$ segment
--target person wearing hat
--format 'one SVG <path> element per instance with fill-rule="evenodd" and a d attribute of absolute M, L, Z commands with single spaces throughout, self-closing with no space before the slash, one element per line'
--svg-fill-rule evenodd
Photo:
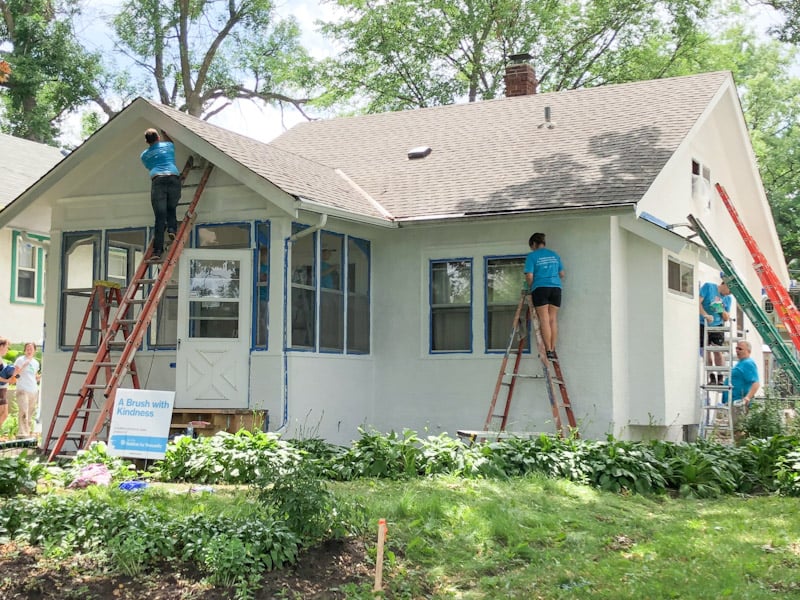
<path fill-rule="evenodd" d="M 164 250 L 164 240 L 165 228 L 170 241 L 174 240 L 177 230 L 177 224 L 176 209 L 181 197 L 181 187 L 180 172 L 175 163 L 175 151 L 174 144 L 165 132 L 159 133 L 156 129 L 150 128 L 145 131 L 145 138 L 148 148 L 143 151 L 140 158 L 148 172 L 151 179 L 151 203 L 155 219 L 153 249 L 152 258 L 156 259 L 160 257 Z"/>

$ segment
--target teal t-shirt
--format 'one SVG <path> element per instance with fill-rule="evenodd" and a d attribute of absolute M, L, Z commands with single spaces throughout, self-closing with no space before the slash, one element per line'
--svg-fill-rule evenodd
<path fill-rule="evenodd" d="M 564 269 L 559 255 L 553 251 L 547 248 L 540 248 L 527 254 L 524 273 L 533 273 L 533 278 L 531 289 L 532 290 L 542 287 L 562 287 L 561 280 L 559 273 Z"/>

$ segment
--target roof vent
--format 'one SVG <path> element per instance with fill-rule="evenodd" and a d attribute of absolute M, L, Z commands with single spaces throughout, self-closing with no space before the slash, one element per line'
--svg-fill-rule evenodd
<path fill-rule="evenodd" d="M 539 129 L 544 128 L 552 129 L 556 127 L 556 122 L 551 120 L 551 106 L 544 106 L 544 116 L 545 120 L 537 126 Z"/>
<path fill-rule="evenodd" d="M 418 159 L 426 157 L 431 153 L 432 149 L 428 146 L 420 146 L 410 149 L 407 154 L 408 159 Z"/>

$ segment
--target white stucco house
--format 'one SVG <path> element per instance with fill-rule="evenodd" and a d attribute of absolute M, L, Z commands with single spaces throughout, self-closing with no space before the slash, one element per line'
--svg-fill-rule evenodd
<path fill-rule="evenodd" d="M 529 235 L 540 230 L 563 259 L 566 274 L 558 350 L 573 407 L 584 437 L 680 437 L 701 418 L 698 397 L 698 286 L 720 275 L 708 252 L 680 225 L 690 213 L 698 217 L 737 266 L 756 298 L 761 290 L 748 253 L 711 184 L 722 181 L 776 272 L 789 279 L 731 74 L 715 73 L 554 93 L 521 95 L 476 103 L 310 122 L 295 127 L 267 145 L 146 100 L 136 100 L 0 213 L 0 226 L 34 230 L 50 236 L 46 292 L 47 339 L 42 400 L 43 422 L 49 420 L 75 338 L 74 315 L 83 308 L 70 306 L 69 291 L 90 285 L 93 278 L 128 278 L 152 233 L 149 181 L 139 161 L 146 127 L 165 129 L 175 142 L 180 165 L 191 155 L 216 165 L 199 205 L 192 241 L 184 251 L 171 288 L 136 359 L 146 389 L 176 390 L 176 408 L 268 409 L 270 429 L 347 444 L 361 426 L 449 433 L 483 426 L 523 279 L 522 270 Z M 554 431 L 543 381 L 529 381 L 515 391 L 509 430 Z M 198 273 L 214 271 L 226 293 L 209 301 L 193 291 Z M 754 357 L 760 364 L 761 339 L 742 321 L 755 348 Z M 220 367 L 198 367 L 213 348 Z"/>
<path fill-rule="evenodd" d="M 49 240 L 49 225 L 44 229 L 29 229 L 21 222 L 18 226 L 0 228 L 0 281 L 4 282 L 6 293 L 0 294 L 0 314 L 5 315 L 0 334 L 15 343 L 32 341 L 40 343 L 43 337 L 45 282 L 45 262 Z M 4 207 L 34 183 L 65 156 L 58 148 L 0 133 L 0 154 L 3 158 L 4 172 L 3 184 L 0 188 L 0 207 Z"/>

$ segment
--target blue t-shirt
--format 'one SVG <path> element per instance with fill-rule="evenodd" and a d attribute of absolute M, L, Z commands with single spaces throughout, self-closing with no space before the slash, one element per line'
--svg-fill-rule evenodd
<path fill-rule="evenodd" d="M 718 285 L 710 282 L 702 285 L 700 289 L 699 294 L 703 308 L 707 313 L 713 316 L 713 321 L 709 324 L 703 315 L 699 315 L 699 323 L 711 326 L 719 326 L 723 325 L 722 312 L 730 312 L 732 301 L 731 295 L 721 296 L 718 290 Z"/>
<path fill-rule="evenodd" d="M 160 141 L 152 144 L 145 150 L 141 153 L 141 161 L 148 170 L 151 178 L 158 175 L 181 175 L 175 163 L 175 155 L 174 144 L 171 142 Z"/>
<path fill-rule="evenodd" d="M 563 269 L 561 260 L 558 254 L 551 250 L 546 248 L 540 248 L 529 253 L 526 259 L 524 273 L 533 273 L 532 290 L 543 287 L 554 287 L 561 288 L 562 286 L 559 274 Z"/>
<path fill-rule="evenodd" d="M 739 361 L 733 368 L 731 372 L 731 376 L 732 396 L 734 401 L 739 400 L 746 396 L 752 385 L 759 380 L 757 366 L 755 362 L 752 358 L 746 358 Z"/>

